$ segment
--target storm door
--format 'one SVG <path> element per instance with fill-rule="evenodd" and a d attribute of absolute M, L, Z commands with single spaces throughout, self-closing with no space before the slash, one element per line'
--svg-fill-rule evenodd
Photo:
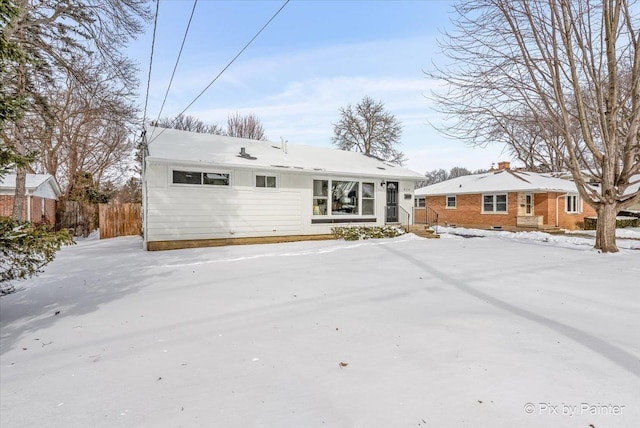
<path fill-rule="evenodd" d="M 398 223 L 398 182 L 386 182 L 386 223 Z"/>

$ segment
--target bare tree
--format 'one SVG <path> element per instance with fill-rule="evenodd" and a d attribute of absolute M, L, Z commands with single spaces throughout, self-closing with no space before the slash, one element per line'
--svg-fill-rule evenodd
<path fill-rule="evenodd" d="M 220 135 L 225 135 L 224 131 L 218 124 L 208 124 L 193 116 L 180 114 L 173 118 L 167 117 L 161 118 L 155 122 L 151 122 L 152 126 L 195 132 L 200 133 L 206 133 Z"/>
<path fill-rule="evenodd" d="M 83 58 L 91 56 L 101 63 L 101 69 L 111 71 L 118 84 L 130 89 L 136 87 L 135 66 L 121 54 L 120 50 L 129 39 L 142 30 L 141 20 L 150 17 L 144 0 L 67 0 L 63 2 L 54 2 L 47 0 L 16 0 L 17 11 L 2 29 L 1 38 L 4 42 L 14 45 L 26 53 L 25 57 L 7 62 L 0 73 L 0 83 L 26 104 L 25 111 L 40 114 L 47 126 L 53 126 L 53 116 L 49 110 L 47 97 L 43 96 L 42 90 L 61 84 L 56 79 L 63 75 L 72 77 L 82 83 Z M 20 117 L 14 120 L 11 138 L 4 142 L 20 155 L 26 154 L 28 141 L 25 135 L 25 124 Z M 18 166 L 13 218 L 21 218 L 25 200 L 25 185 L 26 169 Z"/>
<path fill-rule="evenodd" d="M 418 188 L 434 184 L 455 178 L 463 176 L 471 175 L 480 174 L 488 172 L 487 170 L 481 169 L 473 171 L 463 167 L 456 167 L 451 168 L 449 172 L 443 169 L 437 169 L 425 172 L 425 180 L 416 183 L 416 188 Z"/>
<path fill-rule="evenodd" d="M 472 175 L 472 172 L 466 168 L 462 167 L 453 167 L 450 171 L 448 175 L 448 179 L 451 179 L 459 177 L 464 176 Z"/>
<path fill-rule="evenodd" d="M 135 123 L 137 112 L 129 92 L 125 88 L 113 86 L 113 76 L 108 72 L 103 72 L 98 64 L 92 64 L 90 59 L 86 59 L 83 69 L 74 76 L 61 77 L 55 80 L 56 86 L 40 89 L 41 93 L 47 100 L 46 116 L 38 109 L 30 109 L 23 117 L 21 123 L 21 131 L 25 137 L 25 146 L 28 151 L 40 153 L 32 165 L 34 170 L 48 173 L 54 175 L 63 188 L 65 194 L 79 171 L 88 172 L 98 182 L 105 178 L 117 181 L 127 170 L 132 162 L 133 145 L 131 124 Z M 0 132 L 4 140 L 13 140 L 16 128 L 15 124 Z M 81 76 L 83 81 L 78 80 L 76 76 Z"/>
<path fill-rule="evenodd" d="M 433 95 L 439 109 L 457 121 L 442 131 L 474 144 L 487 144 L 498 128 L 507 131 L 522 121 L 522 112 L 526 112 L 526 120 L 535 122 L 537 131 L 544 133 L 545 143 L 557 159 L 549 159 L 549 163 L 558 162 L 570 170 L 582 198 L 596 210 L 598 217 L 595 247 L 604 252 L 617 252 L 615 240 L 616 213 L 640 200 L 640 191 L 627 192 L 632 176 L 640 171 L 640 36 L 637 13 L 633 14 L 630 0 L 581 1 L 559 0 L 470 0 L 456 5 L 457 16 L 454 32 L 446 34 L 441 46 L 454 65 L 427 73 L 429 77 L 441 79 L 448 84 L 448 92 Z M 600 182 L 599 189 L 589 185 L 590 178 Z"/>
<path fill-rule="evenodd" d="M 267 139 L 264 132 L 263 126 L 257 116 L 250 114 L 243 116 L 236 112 L 235 114 L 228 117 L 227 124 L 227 130 L 226 135 L 233 137 L 243 138 L 266 141 Z"/>
<path fill-rule="evenodd" d="M 381 100 L 377 102 L 366 95 L 356 106 L 349 105 L 345 108 L 340 108 L 341 119 L 334 125 L 334 135 L 331 140 L 339 149 L 351 151 L 358 151 L 400 165 L 406 161 L 404 153 L 398 150 L 397 146 L 401 144 L 400 140 L 402 133 L 402 123 L 392 114 L 384 110 L 384 105 Z"/>

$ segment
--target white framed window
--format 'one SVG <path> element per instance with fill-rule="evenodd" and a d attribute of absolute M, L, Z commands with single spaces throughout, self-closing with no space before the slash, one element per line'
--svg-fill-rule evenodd
<path fill-rule="evenodd" d="M 578 213 L 582 212 L 582 201 L 579 195 L 565 195 L 565 213 Z"/>
<path fill-rule="evenodd" d="M 508 203 L 507 194 L 488 194 L 482 195 L 482 213 L 507 213 L 507 207 Z"/>
<path fill-rule="evenodd" d="M 176 170 L 172 170 L 172 183 L 175 184 L 198 185 L 229 186 L 230 182 L 230 174 L 221 172 L 206 172 L 198 171 Z"/>
<path fill-rule="evenodd" d="M 328 198 L 329 180 L 313 180 L 313 215 L 328 215 Z"/>
<path fill-rule="evenodd" d="M 351 181 L 331 180 L 331 215 L 348 215 L 359 214 L 359 200 L 358 196 L 359 182 L 355 181 Z"/>
<path fill-rule="evenodd" d="M 277 186 L 277 178 L 276 176 L 264 175 L 257 175 L 259 174 L 255 175 L 255 186 L 259 188 L 276 188 Z"/>
<path fill-rule="evenodd" d="M 313 181 L 313 210 L 312 214 L 315 216 L 371 216 L 375 215 L 375 183 L 336 179 L 318 179 Z"/>
<path fill-rule="evenodd" d="M 371 182 L 362 182 L 362 215 L 375 215 L 375 184 Z"/>
<path fill-rule="evenodd" d="M 447 195 L 446 198 L 446 209 L 456 209 L 457 203 L 457 199 L 456 195 Z"/>
<path fill-rule="evenodd" d="M 420 208 L 424 208 L 426 205 L 426 198 L 424 197 L 416 197 L 415 200 L 415 207 Z"/>

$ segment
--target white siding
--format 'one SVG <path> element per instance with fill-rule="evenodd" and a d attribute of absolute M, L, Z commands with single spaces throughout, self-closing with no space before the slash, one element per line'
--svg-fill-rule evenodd
<path fill-rule="evenodd" d="M 169 184 L 169 168 L 159 166 L 147 169 L 147 178 L 154 177 L 147 190 L 147 213 L 148 217 L 146 236 L 148 241 L 205 239 L 292 235 L 302 233 L 300 208 L 301 192 L 294 189 L 257 189 L 251 186 L 253 175 L 251 171 L 234 171 L 231 180 L 232 185 L 228 187 L 216 186 L 190 186 Z"/>
<path fill-rule="evenodd" d="M 33 196 L 37 196 L 46 199 L 51 199 L 58 200 L 57 196 L 52 186 L 50 181 L 46 181 L 39 186 L 31 193 Z"/>
<path fill-rule="evenodd" d="M 230 176 L 230 186 L 194 185 L 177 185 L 172 183 L 172 170 L 212 171 L 211 167 L 187 166 L 169 166 L 159 163 L 148 164 L 145 174 L 146 180 L 145 199 L 146 223 L 145 238 L 146 242 L 163 241 L 300 235 L 329 234 L 333 227 L 349 225 L 348 219 L 343 223 L 312 224 L 312 184 L 314 179 L 341 179 L 335 176 L 317 176 L 284 170 L 280 172 L 264 172 L 246 169 L 226 170 L 221 169 L 216 172 L 228 172 Z M 385 224 L 386 189 L 379 178 L 348 178 L 364 182 L 373 182 L 375 187 L 375 222 L 355 223 L 351 224 L 372 226 Z M 413 202 L 413 181 L 400 181 L 399 205 L 411 213 Z M 277 188 L 255 188 L 255 174 L 277 175 Z M 405 200 L 404 193 L 411 193 L 411 199 Z"/>
<path fill-rule="evenodd" d="M 414 197 L 414 191 L 415 183 L 412 181 L 399 181 L 399 192 L 398 196 L 399 206 L 406 212 L 412 215 L 413 211 Z M 405 195 L 410 195 L 410 198 L 405 199 Z M 401 220 L 404 218 L 401 214 L 400 218 Z M 411 222 L 413 222 L 413 218 L 411 218 Z"/>

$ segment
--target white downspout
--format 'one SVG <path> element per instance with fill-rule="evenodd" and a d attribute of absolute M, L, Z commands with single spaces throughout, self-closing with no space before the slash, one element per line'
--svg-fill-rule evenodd
<path fill-rule="evenodd" d="M 27 194 L 27 216 L 26 220 L 30 222 L 31 222 L 31 202 L 32 204 L 31 195 L 29 194 Z"/>
<path fill-rule="evenodd" d="M 148 249 L 148 193 L 146 175 L 146 158 L 148 154 L 148 144 L 146 136 L 146 129 L 142 136 L 142 144 L 141 177 L 142 203 L 142 218 L 143 248 L 146 252 Z"/>
<path fill-rule="evenodd" d="M 556 204 L 555 215 L 556 213 L 555 227 L 559 227 L 559 198 L 567 195 L 567 193 L 563 193 L 565 194 L 561 194 L 556 197 Z"/>

